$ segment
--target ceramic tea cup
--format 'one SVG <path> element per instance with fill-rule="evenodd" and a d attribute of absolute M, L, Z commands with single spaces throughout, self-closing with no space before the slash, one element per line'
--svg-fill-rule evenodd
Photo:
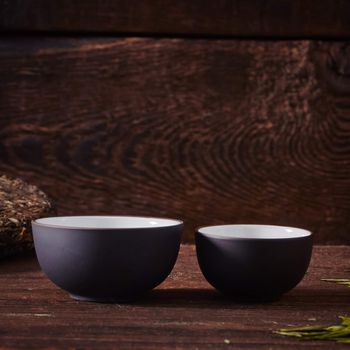
<path fill-rule="evenodd" d="M 58 286 L 69 292 L 74 299 L 89 301 L 106 302 L 120 302 L 132 300 L 161 283 L 171 271 L 177 259 L 183 225 L 181 221 L 169 219 L 125 216 L 73 216 L 69 217 L 55 217 L 38 219 L 32 222 L 33 233 L 35 248 L 39 264 L 50 280 Z"/>
<path fill-rule="evenodd" d="M 222 225 L 220 226 L 211 226 L 199 228 L 196 233 L 196 248 L 198 261 L 202 272 L 209 283 L 224 294 L 243 300 L 258 300 L 267 301 L 276 299 L 296 286 L 302 279 L 308 268 L 312 252 L 312 233 L 300 228 L 261 225 Z"/>

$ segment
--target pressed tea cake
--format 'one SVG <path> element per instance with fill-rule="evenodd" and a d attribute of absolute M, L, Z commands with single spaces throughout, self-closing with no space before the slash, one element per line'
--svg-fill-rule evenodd
<path fill-rule="evenodd" d="M 31 185 L 19 179 L 14 179 L 4 176 L 0 176 L 0 258 L 16 254 L 25 250 L 31 249 L 33 245 L 31 230 L 31 220 L 44 216 L 52 213 L 52 206 L 46 194 L 33 185 Z"/>

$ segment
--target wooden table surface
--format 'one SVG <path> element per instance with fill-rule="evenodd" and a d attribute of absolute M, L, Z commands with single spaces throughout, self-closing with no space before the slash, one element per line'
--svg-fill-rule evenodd
<path fill-rule="evenodd" d="M 182 246 L 176 267 L 170 277 L 159 287 L 141 300 L 131 304 L 102 304 L 78 302 L 69 298 L 67 293 L 55 287 L 41 272 L 35 258 L 29 257 L 0 262 L 0 349 L 19 348 L 62 348 L 81 349 L 85 348 L 104 349 L 250 349 L 299 349 L 303 348 L 322 349 L 349 349 L 349 345 L 317 341 L 305 341 L 277 335 L 272 332 L 282 327 L 310 324 L 325 324 L 337 322 L 337 315 L 350 315 L 350 288 L 320 281 L 321 278 L 350 277 L 349 267 L 350 246 L 315 246 L 312 262 L 308 273 L 300 285 L 277 302 L 262 304 L 242 304 L 224 298 L 210 287 L 201 275 L 196 261 L 194 246 Z"/>

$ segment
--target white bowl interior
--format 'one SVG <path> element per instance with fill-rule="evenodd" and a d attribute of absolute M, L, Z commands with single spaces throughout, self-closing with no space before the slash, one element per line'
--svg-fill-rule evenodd
<path fill-rule="evenodd" d="M 268 225 L 221 225 L 217 226 L 210 226 L 201 228 L 197 231 L 209 237 L 226 238 L 251 239 L 286 239 L 304 237 L 310 236 L 312 232 L 302 229 L 298 228 L 278 226 Z"/>
<path fill-rule="evenodd" d="M 170 219 L 125 216 L 68 216 L 66 217 L 55 217 L 43 218 L 35 220 L 36 223 L 50 226 L 76 228 L 88 228 L 107 229 L 120 228 L 122 229 L 135 228 L 166 227 L 178 225 L 182 222 Z"/>

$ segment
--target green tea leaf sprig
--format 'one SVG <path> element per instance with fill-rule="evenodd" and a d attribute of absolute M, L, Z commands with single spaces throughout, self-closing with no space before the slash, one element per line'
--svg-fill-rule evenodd
<path fill-rule="evenodd" d="M 350 279 L 341 279 L 330 278 L 326 279 L 321 279 L 321 281 L 330 282 L 335 283 L 340 285 L 344 285 L 350 288 Z"/>
<path fill-rule="evenodd" d="M 296 337 L 308 340 L 333 340 L 339 342 L 346 343 L 350 343 L 350 317 L 344 316 L 340 316 L 341 323 L 337 325 L 321 326 L 308 326 L 304 327 L 286 328 L 274 332 L 281 335 L 288 336 Z"/>

